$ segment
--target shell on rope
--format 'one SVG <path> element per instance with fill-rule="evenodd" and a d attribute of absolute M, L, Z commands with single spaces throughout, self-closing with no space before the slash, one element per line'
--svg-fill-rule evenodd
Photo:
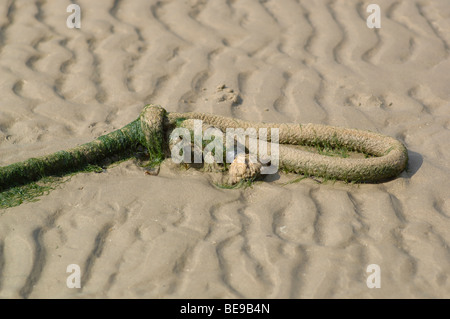
<path fill-rule="evenodd" d="M 231 164 L 229 170 L 229 182 L 231 185 L 236 184 L 244 180 L 254 180 L 259 176 L 261 172 L 262 164 L 258 162 L 256 158 L 248 154 L 241 153 L 236 156 L 234 160 Z"/>

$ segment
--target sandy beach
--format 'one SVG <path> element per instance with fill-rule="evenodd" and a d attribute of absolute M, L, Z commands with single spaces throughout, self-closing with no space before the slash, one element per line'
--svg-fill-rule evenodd
<path fill-rule="evenodd" d="M 438 298 L 450 298 L 450 4 L 449 0 L 376 0 L 381 10 L 381 28 L 368 28 L 366 7 L 374 1 L 338 0 L 131 0 L 76 0 L 81 10 L 81 28 L 67 27 L 69 0 L 0 0 L 0 166 L 74 147 L 117 129 L 136 119 L 145 104 L 159 104 L 170 112 L 206 112 L 257 122 L 315 123 L 368 130 L 394 137 L 408 147 L 409 168 L 392 181 L 376 184 L 321 183 L 311 177 L 288 185 L 297 175 L 280 172 L 246 189 L 218 189 L 208 174 L 193 169 L 181 170 L 164 161 L 157 176 L 148 175 L 134 160 L 125 161 L 100 173 L 78 173 L 38 200 L 0 211 L 0 298 Z M 67 287 L 67 266 L 79 264 L 81 288 Z M 368 288 L 368 266 L 374 264 L 381 270 L 380 288 Z M 223 85 L 232 90 L 223 94 L 217 87 Z"/>

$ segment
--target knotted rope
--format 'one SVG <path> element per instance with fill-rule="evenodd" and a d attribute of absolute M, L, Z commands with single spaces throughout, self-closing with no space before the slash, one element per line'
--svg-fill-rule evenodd
<path fill-rule="evenodd" d="M 275 128 L 279 129 L 279 162 L 280 168 L 297 173 L 348 181 L 367 182 L 378 182 L 395 177 L 405 169 L 408 161 L 407 151 L 404 145 L 396 139 L 373 132 L 316 124 L 257 123 L 231 118 L 209 114 L 192 112 L 186 113 L 170 113 L 158 105 L 146 105 L 140 115 L 139 118 L 120 129 L 100 137 L 91 142 L 63 151 L 13 164 L 0 168 L 0 191 L 15 186 L 38 180 L 46 176 L 56 175 L 82 168 L 90 164 L 97 164 L 117 154 L 136 149 L 140 144 L 148 149 L 150 157 L 150 163 L 157 164 L 164 160 L 168 133 L 176 127 L 178 121 L 188 119 L 198 119 L 223 131 L 229 128 L 256 128 Z M 343 147 L 347 149 L 372 155 L 368 158 L 350 158 L 332 157 L 301 150 L 291 145 L 314 145 L 316 144 L 329 145 L 333 147 Z"/>

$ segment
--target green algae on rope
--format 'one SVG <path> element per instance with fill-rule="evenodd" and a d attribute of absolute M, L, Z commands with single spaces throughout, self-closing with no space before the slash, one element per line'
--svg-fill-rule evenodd
<path fill-rule="evenodd" d="M 407 151 L 403 144 L 394 138 L 372 132 L 317 124 L 257 123 L 210 114 L 193 112 L 185 113 L 170 113 L 158 105 L 146 105 L 137 119 L 122 128 L 98 138 L 91 142 L 63 151 L 13 164 L 0 168 L 0 191 L 35 181 L 45 177 L 81 170 L 88 165 L 95 165 L 117 154 L 134 150 L 141 144 L 148 150 L 150 166 L 158 165 L 164 160 L 167 146 L 167 133 L 179 125 L 180 121 L 188 119 L 198 119 L 225 132 L 229 128 L 270 128 L 279 128 L 280 158 L 280 168 L 297 173 L 347 181 L 368 182 L 379 182 L 397 176 L 406 168 L 408 158 Z M 287 145 L 327 145 L 333 147 L 344 147 L 347 149 L 375 156 L 363 159 L 332 157 L 300 150 Z"/>
<path fill-rule="evenodd" d="M 139 119 L 132 122 L 120 129 L 102 136 L 91 142 L 75 147 L 71 149 L 36 158 L 31 158 L 22 162 L 15 163 L 4 167 L 0 167 L 0 191 L 13 187 L 36 181 L 46 176 L 61 175 L 71 172 L 82 170 L 89 165 L 93 165 L 101 163 L 107 158 L 126 152 L 137 147 L 145 138 L 140 127 L 140 121 Z"/>

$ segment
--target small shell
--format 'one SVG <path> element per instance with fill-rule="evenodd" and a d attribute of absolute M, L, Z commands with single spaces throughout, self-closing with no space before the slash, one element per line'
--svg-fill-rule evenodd
<path fill-rule="evenodd" d="M 252 157 L 252 158 L 247 154 L 238 154 L 231 165 L 229 170 L 230 182 L 232 184 L 238 183 L 242 180 L 247 179 L 251 179 L 255 178 L 260 175 L 262 165 Z"/>

